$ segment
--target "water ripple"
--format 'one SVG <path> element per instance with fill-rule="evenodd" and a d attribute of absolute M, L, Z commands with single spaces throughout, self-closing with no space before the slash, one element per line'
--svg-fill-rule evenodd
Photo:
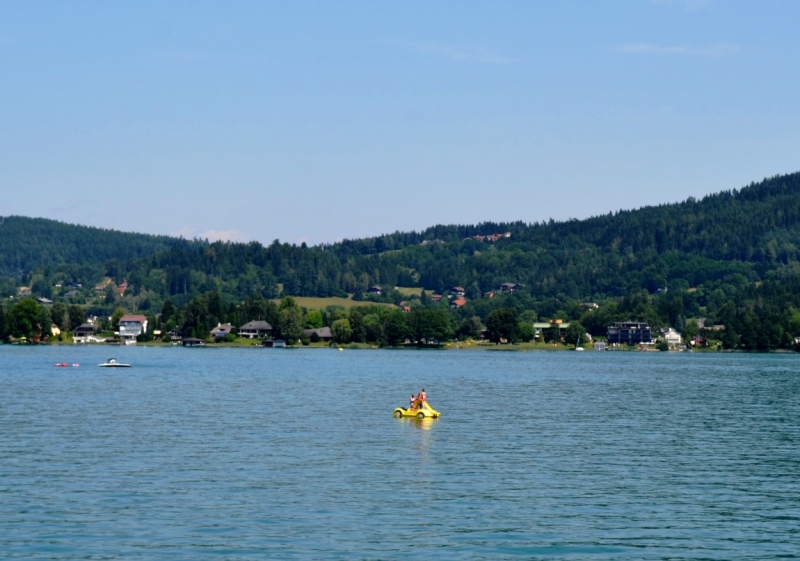
<path fill-rule="evenodd" d="M 800 376 L 800 358 L 793 355 L 714 355 L 662 353 L 546 353 L 351 351 L 256 349 L 118 348 L 116 357 L 135 364 L 130 370 L 51 367 L 58 361 L 98 364 L 108 351 L 96 348 L 27 348 L 0 346 L 0 549 L 5 559 L 393 559 L 408 553 L 446 559 L 767 559 L 796 556 L 800 550 Z M 422 386 L 444 417 L 432 422 L 393 419 L 390 411 Z"/>

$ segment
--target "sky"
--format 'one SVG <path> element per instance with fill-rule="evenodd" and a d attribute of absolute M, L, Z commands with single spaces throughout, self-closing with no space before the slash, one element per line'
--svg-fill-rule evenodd
<path fill-rule="evenodd" d="M 203 2 L 48 2 L 0 0 L 0 215 L 26 215 L 128 231 L 226 240 L 317 244 L 443 224 L 583 218 L 616 210 L 667 203 L 743 186 L 766 177 L 800 170 L 800 2 L 699 0 L 415 2 Z"/>

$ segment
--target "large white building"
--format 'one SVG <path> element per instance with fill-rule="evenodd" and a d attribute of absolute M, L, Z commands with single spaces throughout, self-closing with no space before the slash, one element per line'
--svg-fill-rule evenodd
<path fill-rule="evenodd" d="M 673 328 L 669 328 L 664 332 L 663 337 L 665 342 L 672 346 L 676 346 L 682 344 L 682 339 L 680 334 L 675 330 Z"/>
<path fill-rule="evenodd" d="M 119 323 L 119 335 L 122 340 L 135 340 L 141 334 L 146 332 L 148 320 L 145 315 L 129 314 L 122 316 Z"/>

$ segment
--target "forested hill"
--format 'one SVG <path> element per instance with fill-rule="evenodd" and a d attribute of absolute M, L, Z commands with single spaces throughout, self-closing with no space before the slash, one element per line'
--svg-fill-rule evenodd
<path fill-rule="evenodd" d="M 679 203 L 619 212 L 583 220 L 529 224 L 521 223 L 436 226 L 422 232 L 399 233 L 314 247 L 279 244 L 196 244 L 172 238 L 140 235 L 68 225 L 48 220 L 11 217 L 0 222 L 0 269 L 6 274 L 31 273 L 51 265 L 51 276 L 74 265 L 104 263 L 106 270 L 90 269 L 81 274 L 108 275 L 118 283 L 127 280 L 132 294 L 147 293 L 154 302 L 169 298 L 179 302 L 213 289 L 235 300 L 258 294 L 274 297 L 281 293 L 303 296 L 327 296 L 364 293 L 370 285 L 415 286 L 438 292 L 456 285 L 465 287 L 468 298 L 475 301 L 504 282 L 522 283 L 532 298 L 600 299 L 665 288 L 740 286 L 792 272 L 800 260 L 800 173 L 771 178 L 742 188 Z M 99 278 L 81 278 L 73 268 L 63 280 L 94 282 Z M 493 240 L 473 237 L 511 233 Z"/>
<path fill-rule="evenodd" d="M 280 284 L 286 294 L 320 296 L 361 292 L 371 285 L 416 286 L 439 292 L 457 284 L 466 288 L 468 298 L 474 299 L 506 282 L 523 283 L 532 296 L 594 299 L 662 288 L 696 287 L 708 283 L 734 283 L 756 282 L 795 266 L 800 258 L 800 173 L 772 178 L 743 188 L 680 203 L 614 213 L 583 220 L 534 224 L 514 223 L 471 226 L 438 226 L 419 233 L 400 233 L 312 248 L 275 243 L 266 248 L 258 244 L 214 244 L 198 250 L 179 248 L 128 264 L 126 275 L 147 286 L 146 276 L 162 270 L 164 283 L 146 287 L 162 294 L 193 294 L 211 287 L 242 297 L 255 291 L 274 295 Z M 507 232 L 511 235 L 493 242 L 467 237 Z"/>
<path fill-rule="evenodd" d="M 699 200 L 690 197 L 686 202 L 620 211 L 583 220 L 526 224 L 522 222 L 506 223 L 486 223 L 475 226 L 434 226 L 422 232 L 398 233 L 359 240 L 346 240 L 340 244 L 344 252 L 371 254 L 418 244 L 425 240 L 440 240 L 446 242 L 457 242 L 467 237 L 504 231 L 513 232 L 513 238 L 507 245 L 519 242 L 541 244 L 580 242 L 607 250 L 653 251 L 660 253 L 675 251 L 716 259 L 749 261 L 778 260 L 786 262 L 800 258 L 800 247 L 789 238 L 800 228 L 800 172 L 776 177 L 743 188 L 709 195 Z"/>
<path fill-rule="evenodd" d="M 104 265 L 111 260 L 126 261 L 147 256 L 176 247 L 190 248 L 194 243 L 179 238 L 141 234 L 69 224 L 49 219 L 9 216 L 0 218 L 0 276 L 16 277 L 44 268 L 56 269 L 61 266 L 76 267 Z"/>

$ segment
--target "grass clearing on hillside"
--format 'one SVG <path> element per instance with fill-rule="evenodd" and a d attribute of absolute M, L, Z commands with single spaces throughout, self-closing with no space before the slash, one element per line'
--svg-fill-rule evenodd
<path fill-rule="evenodd" d="M 407 296 L 421 296 L 423 288 L 413 287 L 397 287 L 397 291 L 401 293 L 402 295 Z"/>
<path fill-rule="evenodd" d="M 295 297 L 291 297 L 296 301 L 297 305 L 309 309 L 323 309 L 331 305 L 341 306 L 347 309 L 358 306 L 371 306 L 375 305 L 390 306 L 394 305 L 388 304 L 365 301 L 355 301 L 350 298 L 331 297 L 327 298 L 309 297 Z M 273 301 L 280 305 L 280 298 Z"/>

